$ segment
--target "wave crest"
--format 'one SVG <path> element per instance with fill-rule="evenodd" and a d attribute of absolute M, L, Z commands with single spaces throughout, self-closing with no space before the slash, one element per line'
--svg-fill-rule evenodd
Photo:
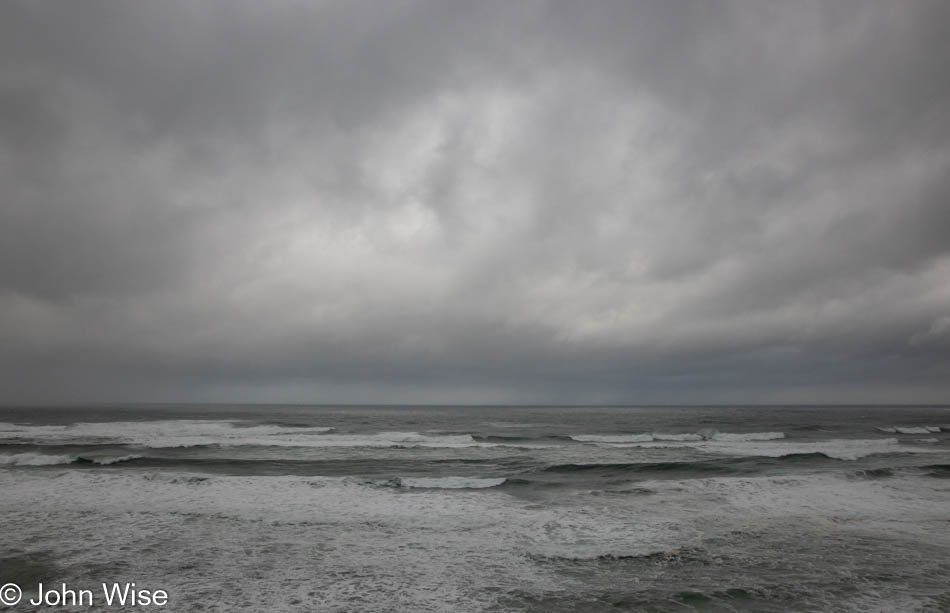
<path fill-rule="evenodd" d="M 48 444 L 118 444 L 152 448 L 183 448 L 215 445 L 221 447 L 253 446 L 270 447 L 448 447 L 495 446 L 489 443 L 479 443 L 470 435 L 425 434 L 416 432 L 395 432 L 335 434 L 332 427 L 315 426 L 259 424 L 234 421 L 194 420 L 159 420 L 135 422 L 77 423 L 69 425 L 39 426 L 12 424 L 0 424 L 0 441 Z"/>
<path fill-rule="evenodd" d="M 875 428 L 880 432 L 892 434 L 928 434 L 941 432 L 943 428 L 940 426 L 885 426 Z"/>
<path fill-rule="evenodd" d="M 129 455 L 117 457 L 88 458 L 80 456 L 56 455 L 37 453 L 21 453 L 17 454 L 0 455 L 0 465 L 15 466 L 46 466 L 80 464 L 110 465 L 138 459 L 142 457 L 138 455 Z"/>
<path fill-rule="evenodd" d="M 603 435 L 589 434 L 571 435 L 571 439 L 578 442 L 592 443 L 615 444 L 643 443 L 660 441 L 667 442 L 694 442 L 705 441 L 738 442 L 767 441 L 785 438 L 785 433 L 778 432 L 725 433 L 710 429 L 694 433 L 646 433 L 615 435 Z"/>
<path fill-rule="evenodd" d="M 360 484 L 376 487 L 393 488 L 440 489 L 484 489 L 502 485 L 508 480 L 504 477 L 493 478 L 454 476 L 447 476 L 443 477 L 394 477 L 389 479 L 364 481 Z"/>

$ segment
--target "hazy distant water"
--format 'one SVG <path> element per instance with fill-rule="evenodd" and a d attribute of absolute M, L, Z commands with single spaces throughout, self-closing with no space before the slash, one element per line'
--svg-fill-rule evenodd
<path fill-rule="evenodd" d="M 950 609 L 950 415 L 948 407 L 639 408 L 363 407 L 196 406 L 0 409 L 0 583 L 15 581 L 28 590 L 40 582 L 82 588 L 120 580 L 169 591 L 173 611 L 945 611 Z M 35 610 L 23 602 L 10 610 Z"/>

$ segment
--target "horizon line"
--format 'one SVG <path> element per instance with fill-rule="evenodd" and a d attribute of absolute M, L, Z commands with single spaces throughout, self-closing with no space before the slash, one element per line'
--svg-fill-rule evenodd
<path fill-rule="evenodd" d="M 52 402 L 8 402 L 0 400 L 0 409 L 19 408 L 67 408 L 98 407 L 122 407 L 126 408 L 145 407 L 201 406 L 292 407 L 368 407 L 391 408 L 591 408 L 711 408 L 772 407 L 776 408 L 837 407 L 849 408 L 864 407 L 950 407 L 950 403 L 912 402 L 884 403 L 829 403 L 825 402 L 789 403 L 590 403 L 396 403 L 377 402 L 361 403 L 338 402 L 334 403 L 214 401 L 210 402 L 190 401 L 78 401 Z"/>

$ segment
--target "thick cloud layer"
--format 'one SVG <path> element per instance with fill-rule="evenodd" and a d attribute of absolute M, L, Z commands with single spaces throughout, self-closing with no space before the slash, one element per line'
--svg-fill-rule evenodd
<path fill-rule="evenodd" d="M 950 400 L 950 8 L 947 2 L 443 2 L 209 2 L 3 2 L 0 13 L 0 399 L 7 401 L 174 400 L 342 402 L 937 402 Z"/>

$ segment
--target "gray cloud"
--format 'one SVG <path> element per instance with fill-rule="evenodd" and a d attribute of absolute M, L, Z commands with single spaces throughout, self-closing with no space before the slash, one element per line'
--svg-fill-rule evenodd
<path fill-rule="evenodd" d="M 209 3 L 4 3 L 0 11 L 0 398 L 6 401 L 107 400 L 220 400 L 336 402 L 945 402 L 950 363 L 950 88 L 950 7 L 939 1 L 765 4 L 754 2 L 547 2 Z"/>

